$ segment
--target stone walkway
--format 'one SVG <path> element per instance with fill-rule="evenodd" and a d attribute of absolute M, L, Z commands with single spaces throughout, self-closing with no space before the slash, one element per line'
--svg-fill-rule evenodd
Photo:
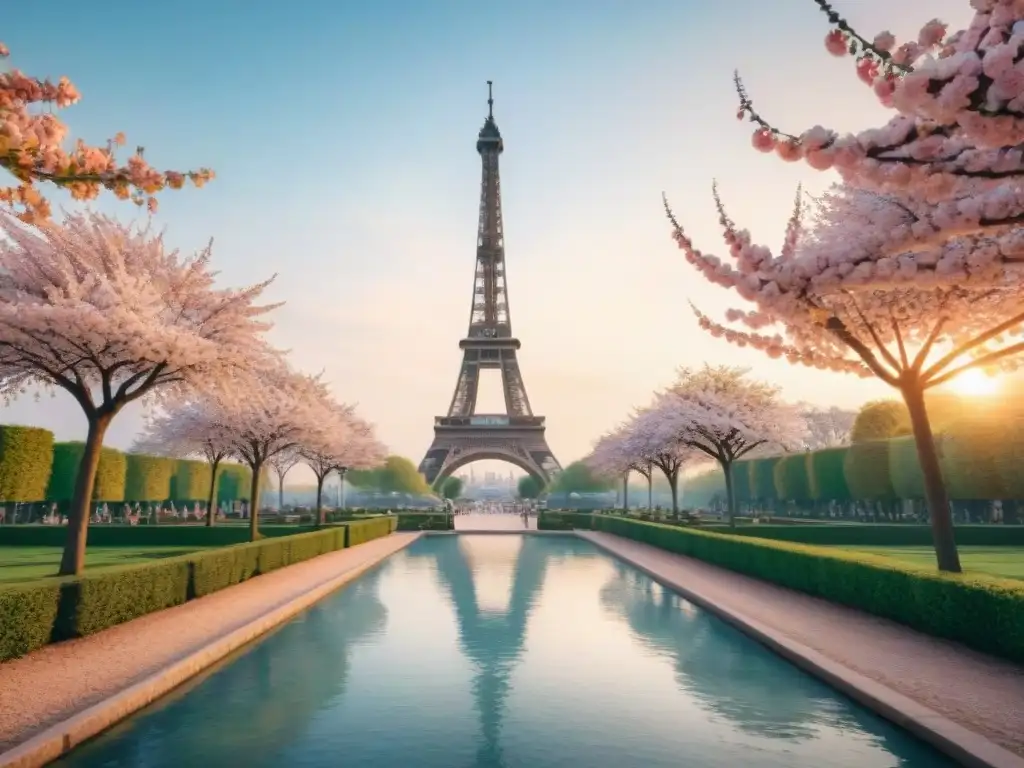
<path fill-rule="evenodd" d="M 884 686 L 1015 753 L 1024 757 L 1024 667 L 971 651 L 963 646 L 921 634 L 902 625 L 624 538 L 605 533 L 578 531 L 580 535 L 671 584 L 677 584 L 702 599 L 752 620 Z"/>
<path fill-rule="evenodd" d="M 419 536 L 419 532 L 394 534 L 275 571 L 186 604 L 151 614 L 87 637 L 45 647 L 26 656 L 0 664 L 0 754 L 54 724 L 68 718 L 117 693 L 346 572 L 365 568 L 402 548 Z"/>
<path fill-rule="evenodd" d="M 518 515 L 508 514 L 471 513 L 454 516 L 455 530 L 462 532 L 482 531 L 537 530 L 537 517 L 529 517 L 528 526 L 524 526 L 522 518 Z"/>

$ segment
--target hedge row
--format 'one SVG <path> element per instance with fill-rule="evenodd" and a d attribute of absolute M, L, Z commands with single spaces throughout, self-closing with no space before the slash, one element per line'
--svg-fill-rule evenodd
<path fill-rule="evenodd" d="M 563 530 L 584 529 L 589 530 L 593 529 L 594 515 L 588 513 L 555 511 L 540 511 L 538 515 L 537 530 Z"/>
<path fill-rule="evenodd" d="M 910 547 L 917 546 L 933 546 L 933 534 L 930 525 L 902 524 L 839 524 L 819 523 L 815 524 L 765 524 L 722 528 L 733 535 L 817 545 L 876 546 Z M 955 531 L 957 544 L 963 546 L 1008 546 L 1019 547 L 1024 546 L 1024 525 L 957 525 Z"/>
<path fill-rule="evenodd" d="M 137 526 L 115 525 L 101 525 L 89 526 L 88 541 L 89 546 L 110 547 L 190 546 L 202 547 L 225 546 L 248 542 L 250 534 L 248 525 L 224 524 L 208 528 L 202 525 L 143 525 Z M 64 547 L 68 531 L 65 526 L 43 525 L 0 525 L 0 546 Z M 262 537 L 272 538 L 317 530 L 314 526 L 280 525 L 261 525 L 259 530 Z"/>
<path fill-rule="evenodd" d="M 53 578 L 0 588 L 0 661 L 17 657 L 51 643 L 92 634 L 124 622 L 207 595 L 259 575 L 330 552 L 387 535 L 394 530 L 396 520 L 392 517 L 350 523 L 320 530 L 197 552 L 144 564 L 110 568 L 63 580 Z"/>
<path fill-rule="evenodd" d="M 894 620 L 921 631 L 963 643 L 971 648 L 1024 663 L 1024 582 L 958 574 L 946 574 L 871 555 L 818 548 L 800 544 L 701 531 L 604 515 L 590 516 L 595 528 L 714 564 L 744 574 Z"/>
<path fill-rule="evenodd" d="M 397 513 L 397 530 L 402 531 L 431 530 L 454 530 L 454 516 L 450 513 Z"/>
<path fill-rule="evenodd" d="M 737 461 L 733 468 L 733 480 L 738 503 L 786 501 L 802 502 L 893 501 L 901 499 L 924 499 L 924 483 L 913 435 L 881 440 L 868 440 L 845 447 Z M 1024 426 L 1012 417 L 986 414 L 950 423 L 936 438 L 942 472 L 951 498 L 955 500 L 1024 500 L 1024 473 L 1019 470 L 1024 451 Z M 684 481 L 684 500 L 688 506 L 706 506 L 715 498 L 724 498 L 724 478 L 719 470 Z"/>
<path fill-rule="evenodd" d="M 72 499 L 84 447 L 82 442 L 54 442 L 52 433 L 45 429 L 0 424 L 0 502 L 27 502 L 48 501 L 66 503 Z M 169 500 L 177 502 L 205 501 L 208 497 L 211 468 L 206 462 L 125 453 L 105 446 L 101 452 L 93 494 L 94 500 L 101 502 L 160 502 Z M 224 463 L 218 470 L 217 500 L 221 502 L 249 499 L 251 473 L 245 466 Z"/>

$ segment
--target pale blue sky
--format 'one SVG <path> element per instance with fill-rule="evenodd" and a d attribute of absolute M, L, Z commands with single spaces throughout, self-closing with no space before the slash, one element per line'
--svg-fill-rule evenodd
<path fill-rule="evenodd" d="M 512 0 L 483 4 L 469 0 L 258 3 L 233 0 L 157 3 L 48 1 L 7 8 L 2 38 L 12 49 L 12 64 L 35 75 L 69 75 L 84 95 L 81 103 L 63 113 L 74 135 L 96 143 L 121 130 L 159 167 L 213 166 L 219 178 L 206 189 L 163 194 L 158 218 L 173 243 L 190 250 L 215 237 L 215 261 L 227 283 L 251 283 L 278 272 L 271 296 L 285 302 L 273 336 L 305 370 L 324 370 L 340 397 L 357 403 L 393 450 L 419 460 L 431 440 L 433 416 L 446 411 L 457 372 L 471 294 L 480 168 L 474 140 L 486 114 L 486 79 L 495 80 L 495 114 L 507 146 L 501 162 L 512 324 L 523 344 L 521 363 L 534 410 L 548 417 L 550 443 L 563 465 L 585 453 L 594 438 L 671 379 L 677 365 L 748 364 L 794 399 L 851 407 L 887 391 L 876 383 L 789 366 L 709 337 L 698 329 L 685 300 L 718 317 L 730 304 L 728 295 L 704 283 L 676 251 L 661 210 L 660 193 L 665 189 L 700 248 L 722 250 L 709 188 L 716 177 L 732 216 L 770 246 L 778 245 L 798 181 L 818 192 L 832 177 L 760 155 L 749 146 L 750 125 L 736 122 L 731 70 L 739 66 L 762 113 L 793 133 L 818 123 L 851 130 L 877 124 L 887 116 L 854 75 L 851 61 L 830 58 L 822 44 L 829 25 L 811 0 L 718 0 Z M 965 0 L 837 0 L 836 4 L 866 34 L 889 28 L 902 39 L 934 15 L 960 26 L 970 10 Z M 2 420 L 46 425 L 64 440 L 83 436 L 85 422 L 68 396 L 24 400 L 8 408 Z M 126 447 L 140 422 L 139 410 L 119 415 L 109 442 Z M 107 201 L 102 207 L 127 218 L 139 216 L 132 207 Z M 484 391 L 481 406 L 497 404 L 494 391 Z"/>

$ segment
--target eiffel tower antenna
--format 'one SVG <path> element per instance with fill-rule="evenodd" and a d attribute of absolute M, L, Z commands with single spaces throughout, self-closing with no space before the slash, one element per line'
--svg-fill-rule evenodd
<path fill-rule="evenodd" d="M 546 484 L 562 469 L 545 441 L 545 417 L 533 415 L 517 358 L 521 343 L 512 333 L 506 276 L 499 159 L 504 149 L 503 140 L 493 115 L 493 81 L 488 81 L 488 115 L 477 137 L 476 148 L 481 158 L 482 169 L 477 238 L 475 275 L 467 335 L 458 343 L 463 352 L 463 360 L 447 415 L 435 418 L 434 439 L 419 468 L 429 483 L 436 485 L 465 465 L 478 460 L 502 460 L 514 465 Z M 479 414 L 476 409 L 480 370 L 500 370 L 505 404 L 505 414 Z"/>

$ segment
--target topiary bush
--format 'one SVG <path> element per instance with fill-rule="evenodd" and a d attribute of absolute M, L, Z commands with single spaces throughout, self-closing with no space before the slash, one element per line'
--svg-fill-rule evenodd
<path fill-rule="evenodd" d="M 733 489 L 734 497 L 737 504 L 749 504 L 752 500 L 751 475 L 750 460 L 741 460 L 734 463 L 731 469 L 732 473 Z"/>
<path fill-rule="evenodd" d="M 208 462 L 182 459 L 175 462 L 174 470 L 170 482 L 170 500 L 177 502 L 186 502 L 199 500 L 205 502 L 208 497 L 211 478 L 211 467 Z"/>
<path fill-rule="evenodd" d="M 763 502 L 770 502 L 778 500 L 774 477 L 774 467 L 781 460 L 780 456 L 752 459 L 749 464 L 750 472 L 750 487 L 752 500 Z"/>
<path fill-rule="evenodd" d="M 222 463 L 218 469 L 217 490 L 216 497 L 219 502 L 248 501 L 251 495 L 251 480 L 252 474 L 250 469 L 240 464 L 228 463 Z"/>
<path fill-rule="evenodd" d="M 783 455 L 775 464 L 773 470 L 773 480 L 777 498 L 786 501 L 804 501 L 810 499 L 810 493 L 807 469 L 807 456 L 803 453 Z"/>
<path fill-rule="evenodd" d="M 126 468 L 124 500 L 131 502 L 163 502 L 171 497 L 171 478 L 174 473 L 176 460 L 164 457 L 128 453 L 126 457 Z"/>
<path fill-rule="evenodd" d="M 54 443 L 52 470 L 46 493 L 46 501 L 67 502 L 72 499 L 78 472 L 85 446 L 83 442 L 74 441 Z M 97 501 L 114 502 L 124 500 L 126 470 L 127 468 L 125 454 L 115 449 L 104 447 L 101 451 L 93 492 L 93 499 Z"/>
<path fill-rule="evenodd" d="M 890 440 L 875 440 L 851 444 L 844 460 L 844 472 L 848 488 L 853 498 L 863 500 L 893 500 L 895 496 L 889 469 L 889 458 Z"/>
<path fill-rule="evenodd" d="M 1008 409 L 1004 416 L 1004 429 L 999 452 L 994 463 L 1000 482 L 1005 490 L 1007 499 L 1024 500 L 1024 440 L 1024 408 Z"/>
<path fill-rule="evenodd" d="M 44 500 L 53 462 L 53 433 L 44 429 L 13 425 L 0 425 L 0 501 L 15 502 L 30 502 Z"/>
<path fill-rule="evenodd" d="M 813 501 L 849 501 L 850 491 L 846 481 L 844 466 L 849 447 L 834 447 L 806 453 L 809 495 Z"/>
<path fill-rule="evenodd" d="M 916 442 L 913 436 L 907 436 L 889 440 L 889 471 L 894 493 L 901 499 L 923 499 L 925 495 L 924 490 L 924 480 L 918 457 Z"/>
<path fill-rule="evenodd" d="M 1003 415 L 993 412 L 977 411 L 970 415 L 953 422 L 945 428 L 941 436 L 940 449 L 940 461 L 942 472 L 950 498 L 962 500 L 994 500 L 1007 498 L 1007 490 L 1004 486 L 999 468 L 999 458 L 1005 451 L 1009 443 L 1006 439 L 1007 423 Z"/>
<path fill-rule="evenodd" d="M 102 447 L 92 499 L 103 502 L 124 501 L 125 486 L 127 465 L 125 453 L 112 448 Z"/>

